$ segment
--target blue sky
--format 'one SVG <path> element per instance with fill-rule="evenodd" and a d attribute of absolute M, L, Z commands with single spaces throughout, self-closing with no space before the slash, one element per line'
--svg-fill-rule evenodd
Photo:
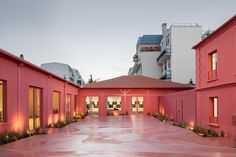
<path fill-rule="evenodd" d="M 0 48 L 17 55 L 24 54 L 25 59 L 37 65 L 49 62 L 59 62 L 66 63 L 79 70 L 86 82 L 92 73 L 95 78 L 101 80 L 127 74 L 129 67 L 133 66 L 132 57 L 135 52 L 135 47 L 138 36 L 145 34 L 161 34 L 161 24 L 166 21 L 169 25 L 172 23 L 197 23 L 205 29 L 215 29 L 222 24 L 236 13 L 236 1 L 234 0 L 174 0 L 19 0 L 0 0 Z"/>

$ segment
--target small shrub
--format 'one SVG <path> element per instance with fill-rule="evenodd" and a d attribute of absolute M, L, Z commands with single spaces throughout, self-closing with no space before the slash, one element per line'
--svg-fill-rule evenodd
<path fill-rule="evenodd" d="M 189 124 L 186 122 L 180 122 L 175 125 L 182 128 L 187 128 Z"/>
<path fill-rule="evenodd" d="M 1 143 L 4 144 L 5 144 L 10 142 L 9 138 L 10 140 L 9 135 L 10 134 L 6 131 L 5 131 L 1 134 L 0 139 Z"/>
<path fill-rule="evenodd" d="M 10 142 L 19 140 L 21 137 L 20 133 L 13 131 L 14 132 L 9 132 L 9 136 Z"/>
<path fill-rule="evenodd" d="M 220 136 L 223 137 L 225 136 L 225 134 L 223 130 L 220 131 Z"/>
<path fill-rule="evenodd" d="M 235 136 L 234 143 L 235 145 L 234 146 L 236 149 L 236 138 Z"/>
<path fill-rule="evenodd" d="M 21 138 L 25 138 L 30 136 L 28 132 L 26 131 L 25 131 L 21 134 Z"/>
<path fill-rule="evenodd" d="M 81 113 L 83 112 L 79 113 L 76 113 L 74 117 L 74 119 L 84 119 L 87 115 L 89 113 L 85 112 L 87 113 Z"/>
<path fill-rule="evenodd" d="M 163 115 L 159 113 L 155 113 L 151 115 L 155 118 L 156 118 L 161 121 L 170 121 L 171 119 L 171 118 L 165 115 Z"/>
<path fill-rule="evenodd" d="M 147 115 L 150 116 L 151 115 L 148 111 Z"/>
<path fill-rule="evenodd" d="M 208 135 L 212 137 L 219 137 L 218 133 L 216 131 L 209 129 L 208 130 Z"/>

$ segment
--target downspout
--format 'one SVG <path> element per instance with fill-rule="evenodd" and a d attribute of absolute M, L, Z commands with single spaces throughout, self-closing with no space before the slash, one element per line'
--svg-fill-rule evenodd
<path fill-rule="evenodd" d="M 21 94 L 20 90 L 21 92 L 21 69 L 24 65 L 23 63 L 19 63 L 17 67 L 17 112 L 16 116 L 17 118 L 17 123 L 15 125 L 15 130 L 18 131 L 19 131 L 20 128 L 19 123 L 20 119 L 18 118 L 20 118 L 19 114 L 20 110 L 19 111 L 21 101 L 21 97 L 20 92 Z"/>

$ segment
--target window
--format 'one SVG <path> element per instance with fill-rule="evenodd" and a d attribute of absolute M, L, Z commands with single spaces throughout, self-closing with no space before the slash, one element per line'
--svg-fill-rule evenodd
<path fill-rule="evenodd" d="M 52 108 L 53 106 L 53 114 L 58 114 L 59 113 L 60 99 L 60 93 L 55 91 L 53 93 L 53 99 L 52 97 L 53 101 L 52 104 L 53 102 Z"/>
<path fill-rule="evenodd" d="M 218 61 L 217 57 L 217 53 L 216 51 L 214 52 L 209 54 L 209 58 L 208 71 L 208 78 L 209 80 L 216 79 L 217 77 L 217 59 Z"/>
<path fill-rule="evenodd" d="M 121 97 L 117 96 L 108 96 L 107 99 L 107 109 L 110 110 L 121 110 Z"/>
<path fill-rule="evenodd" d="M 77 95 L 75 95 L 74 98 L 74 111 L 76 114 L 78 109 L 77 108 Z"/>
<path fill-rule="evenodd" d="M 98 114 L 99 110 L 99 97 L 97 96 L 86 96 L 85 100 L 86 104 L 86 108 L 88 112 L 88 113 L 93 114 Z"/>
<path fill-rule="evenodd" d="M 218 123 L 218 97 L 211 97 L 209 101 L 210 101 L 209 104 L 209 112 L 210 110 L 209 117 L 209 123 Z"/>
<path fill-rule="evenodd" d="M 67 94 L 66 97 L 66 118 L 68 121 L 71 117 L 71 111 L 70 113 L 71 109 L 71 94 Z"/>
<path fill-rule="evenodd" d="M 0 123 L 3 122 L 5 122 L 5 113 L 6 115 L 5 110 L 5 89 L 4 91 L 5 87 L 5 83 L 4 82 L 0 80 Z"/>

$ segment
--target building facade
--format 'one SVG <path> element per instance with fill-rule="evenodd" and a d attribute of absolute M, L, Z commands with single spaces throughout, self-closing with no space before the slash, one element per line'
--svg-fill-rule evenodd
<path fill-rule="evenodd" d="M 197 24 L 172 24 L 168 29 L 166 23 L 162 23 L 162 35 L 144 35 L 143 37 L 139 37 L 137 44 L 136 53 L 133 58 L 134 66 L 129 69 L 129 75 L 138 75 L 151 77 L 165 80 L 169 80 L 173 82 L 177 82 L 186 84 L 190 82 L 195 83 L 195 59 L 194 50 L 192 50 L 192 46 L 199 42 L 202 36 L 201 26 Z"/>
<path fill-rule="evenodd" d="M 223 130 L 228 136 L 235 137 L 236 135 L 236 63 L 236 16 L 235 16 L 221 26 L 211 34 L 194 47 L 196 51 L 196 90 L 197 112 L 197 123 L 203 126 L 219 131 Z"/>
<path fill-rule="evenodd" d="M 73 118 L 77 108 L 78 98 L 79 86 L 71 83 L 43 69 L 9 53 L 3 50 L 0 50 L 0 120 L 0 132 L 5 130 L 12 131 L 19 131 L 34 130 L 40 128 L 46 128 L 50 124 L 55 123 L 59 120 L 64 120 L 68 119 Z"/>
<path fill-rule="evenodd" d="M 193 87 L 184 84 L 174 83 L 173 82 L 156 79 L 142 76 L 123 76 L 115 78 L 108 80 L 102 81 L 86 85 L 85 87 L 81 88 L 79 95 L 79 110 L 83 112 L 87 111 L 91 114 L 96 114 L 103 117 L 111 112 L 115 112 L 117 114 L 135 114 L 140 113 L 145 114 L 158 112 L 158 102 L 159 96 L 167 94 L 186 90 L 193 89 Z"/>
<path fill-rule="evenodd" d="M 201 28 L 202 27 L 197 24 L 172 24 L 167 30 L 167 24 L 163 22 L 162 27 L 162 40 L 160 46 L 161 44 L 161 53 L 157 58 L 156 60 L 158 65 L 162 67 L 162 74 L 161 79 L 168 80 L 175 82 L 185 83 L 186 84 L 190 82 L 191 79 L 195 84 L 195 59 L 194 50 L 192 50 L 192 46 L 199 42 L 201 39 Z"/>
<path fill-rule="evenodd" d="M 83 81 L 82 77 L 77 69 L 71 68 L 71 66 L 67 64 L 60 63 L 54 62 L 50 63 L 41 64 L 41 67 L 46 70 L 68 81 L 78 85 L 80 86 L 84 86 L 85 84 L 84 79 Z"/>
<path fill-rule="evenodd" d="M 161 66 L 157 65 L 156 62 L 156 58 L 160 55 L 160 51 L 161 49 L 160 44 L 162 37 L 162 35 L 144 35 L 141 37 L 139 37 L 136 47 L 136 52 L 133 58 L 134 65 L 129 70 L 128 75 L 137 75 L 150 77 L 155 78 L 160 78 L 161 76 Z"/>

